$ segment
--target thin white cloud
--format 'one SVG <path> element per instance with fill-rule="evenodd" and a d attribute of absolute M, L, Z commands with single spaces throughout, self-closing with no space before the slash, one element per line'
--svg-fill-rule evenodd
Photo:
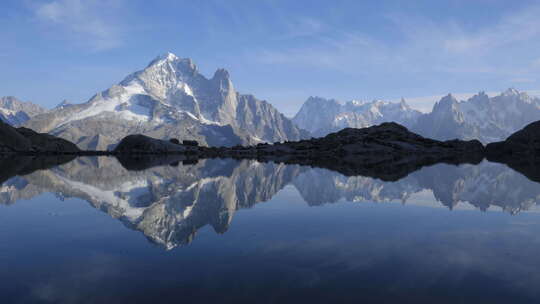
<path fill-rule="evenodd" d="M 514 78 L 509 80 L 511 81 L 509 82 L 516 83 L 535 83 L 536 81 L 536 79 L 534 78 Z"/>
<path fill-rule="evenodd" d="M 393 26 L 401 37 L 392 41 L 382 40 L 368 32 L 356 31 L 346 31 L 318 21 L 309 26 L 309 22 L 305 24 L 308 33 L 316 33 L 311 41 L 300 46 L 287 44 L 270 49 L 249 50 L 253 60 L 267 64 L 281 64 L 323 67 L 357 73 L 374 71 L 379 72 L 404 71 L 412 73 L 421 72 L 437 72 L 454 74 L 465 73 L 472 73 L 496 75 L 511 79 L 529 79 L 540 64 L 540 59 L 532 63 L 525 58 L 510 60 L 508 53 L 516 54 L 520 51 L 530 54 L 529 50 L 540 44 L 540 6 L 532 6 L 520 11 L 513 11 L 491 24 L 487 24 L 475 30 L 466 29 L 461 25 L 454 22 L 439 22 L 425 17 L 396 14 L 387 14 L 380 20 L 388 26 Z M 295 33 L 291 31 L 293 38 Z"/>
<path fill-rule="evenodd" d="M 96 51 L 114 48 L 122 46 L 121 31 L 118 21 L 118 14 L 116 14 L 121 8 L 121 1 L 115 0 L 110 1 L 106 0 L 57 0 L 38 4 L 34 3 L 31 7 L 36 17 L 41 21 L 49 25 L 61 30 L 77 43 Z"/>
<path fill-rule="evenodd" d="M 464 52 L 486 50 L 518 42 L 526 41 L 540 37 L 540 20 L 538 17 L 540 10 L 540 6 L 531 6 L 524 10 L 518 11 L 502 18 L 495 26 L 483 29 L 473 33 L 465 33 L 461 36 L 449 38 L 445 42 L 445 46 L 449 51 Z"/>

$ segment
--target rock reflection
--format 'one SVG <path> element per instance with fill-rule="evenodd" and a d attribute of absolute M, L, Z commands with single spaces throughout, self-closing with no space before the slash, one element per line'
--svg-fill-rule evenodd
<path fill-rule="evenodd" d="M 87 157 L 71 160 L 28 160 L 16 162 L 21 166 L 5 162 L 4 181 L 0 190 L 0 203 L 11 204 L 21 199 L 28 199 L 45 192 L 53 192 L 61 199 L 74 197 L 87 201 L 94 207 L 121 221 L 129 228 L 140 231 L 152 242 L 169 249 L 190 243 L 200 228 L 209 225 L 218 233 L 224 233 L 231 223 L 235 211 L 269 200 L 288 184 L 293 185 L 309 205 L 319 205 L 338 202 L 343 199 L 350 201 L 373 201 L 377 202 L 398 201 L 409 203 L 415 194 L 427 190 L 431 191 L 435 200 L 451 209 L 465 201 L 483 211 L 494 205 L 513 214 L 528 210 L 540 202 L 540 186 L 525 176 L 504 165 L 485 161 L 477 165 L 469 164 L 461 165 L 439 164 L 422 168 L 394 182 L 386 182 L 375 177 L 355 176 L 346 176 L 331 170 L 272 162 L 259 162 L 252 160 L 214 159 L 197 160 L 187 159 L 182 156 L 171 156 L 167 158 L 133 158 Z M 374 173 L 367 176 L 378 176 Z"/>

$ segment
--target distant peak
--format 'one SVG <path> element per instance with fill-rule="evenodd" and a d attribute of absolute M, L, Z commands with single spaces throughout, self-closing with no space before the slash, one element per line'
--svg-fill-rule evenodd
<path fill-rule="evenodd" d="M 305 102 L 304 104 L 311 104 L 322 105 L 331 104 L 340 105 L 342 104 L 338 101 L 334 99 L 328 99 L 323 97 L 317 96 L 310 96 Z"/>
<path fill-rule="evenodd" d="M 168 65 L 173 66 L 173 70 L 178 69 L 183 72 L 187 72 L 191 74 L 199 72 L 198 71 L 197 67 L 190 58 L 183 58 L 179 57 L 172 53 L 169 52 L 162 55 L 158 56 L 153 60 L 149 63 L 146 69 L 150 68 L 166 66 Z"/>
<path fill-rule="evenodd" d="M 161 55 L 156 58 L 156 60 L 161 60 L 174 61 L 180 59 L 179 57 L 178 57 L 174 54 L 170 52 L 168 52 L 166 53 Z"/>
<path fill-rule="evenodd" d="M 514 88 L 510 88 L 508 89 L 501 94 L 501 95 L 506 96 L 516 96 L 520 94 L 520 92 Z"/>
<path fill-rule="evenodd" d="M 230 77 L 229 73 L 226 69 L 220 68 L 218 69 L 217 69 L 213 77 L 213 78 L 218 79 L 229 79 Z"/>
<path fill-rule="evenodd" d="M 157 64 L 161 64 L 167 62 L 181 63 L 188 66 L 195 66 L 190 58 L 181 58 L 170 52 L 157 56 L 155 59 L 152 60 L 148 66 L 152 66 Z"/>
<path fill-rule="evenodd" d="M 58 104 L 55 108 L 62 108 L 72 105 L 72 103 L 67 100 L 63 100 L 62 102 Z"/>
<path fill-rule="evenodd" d="M 401 97 L 400 102 L 400 104 L 399 102 L 401 108 L 404 109 L 408 109 L 410 108 L 408 104 L 405 99 L 406 98 Z"/>
<path fill-rule="evenodd" d="M 348 103 L 354 106 L 361 106 L 366 104 L 367 103 L 366 101 L 358 100 L 352 99 L 354 100 L 349 101 Z"/>

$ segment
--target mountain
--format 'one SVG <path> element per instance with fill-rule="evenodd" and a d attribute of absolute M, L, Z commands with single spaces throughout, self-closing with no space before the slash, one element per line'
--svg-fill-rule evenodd
<path fill-rule="evenodd" d="M 39 132 L 47 132 L 74 142 L 80 147 L 86 149 L 110 148 L 128 134 L 141 134 L 157 138 L 195 139 L 204 144 L 218 146 L 229 146 L 240 144 L 294 140 L 309 136 L 307 132 L 299 129 L 287 118 L 266 101 L 257 100 L 254 96 L 241 94 L 236 91 L 227 71 L 219 68 L 210 80 L 201 74 L 190 59 L 181 58 L 169 53 L 155 59 L 144 69 L 128 76 L 118 84 L 94 96 L 87 102 L 82 104 L 62 105 L 46 113 L 33 118 L 24 125 Z"/>
<path fill-rule="evenodd" d="M 509 89 L 497 96 L 491 97 L 482 92 L 464 101 L 459 101 L 450 94 L 435 104 L 431 113 L 422 115 L 411 129 L 427 137 L 442 140 L 457 138 L 464 139 L 477 139 L 484 143 L 504 140 L 514 132 L 522 128 L 533 121 L 540 120 L 540 98 L 531 97 L 514 89 Z"/>
<path fill-rule="evenodd" d="M 11 96 L 0 97 L 0 120 L 11 125 L 16 126 L 20 125 L 24 123 L 30 119 L 30 118 L 42 113 L 45 113 L 47 110 L 38 105 L 34 104 L 30 102 L 25 102 L 21 101 L 15 97 Z"/>
<path fill-rule="evenodd" d="M 315 136 L 320 137 L 340 130 L 344 128 L 363 128 L 379 124 L 385 122 L 396 122 L 408 127 L 413 125 L 421 114 L 419 111 L 411 109 L 409 105 L 402 99 L 400 103 L 394 103 L 386 101 L 377 100 L 370 102 L 359 101 L 355 100 L 347 102 L 343 104 L 336 100 L 317 97 L 310 97 L 305 102 L 293 120 L 299 127 L 309 131 Z"/>
<path fill-rule="evenodd" d="M 423 136 L 439 140 L 459 139 L 468 140 L 477 139 L 484 143 L 504 140 L 513 133 L 530 123 L 540 119 L 540 98 L 531 97 L 524 93 L 511 88 L 497 96 L 491 97 L 481 92 L 465 101 L 459 101 L 450 94 L 444 97 L 434 105 L 430 113 L 423 114 L 418 111 L 411 109 L 403 99 L 400 103 L 393 103 L 385 101 L 374 101 L 370 102 L 352 101 L 343 104 L 333 99 L 326 99 L 318 97 L 311 97 L 306 101 L 293 119 L 298 126 L 311 132 L 316 136 L 322 136 L 347 127 L 361 128 L 392 121 L 402 124 L 411 130 Z"/>

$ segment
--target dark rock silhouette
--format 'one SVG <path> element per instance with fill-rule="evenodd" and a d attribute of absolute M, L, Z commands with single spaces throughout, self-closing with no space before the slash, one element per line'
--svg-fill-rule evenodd
<path fill-rule="evenodd" d="M 502 159 L 507 158 L 513 158 L 517 156 L 525 157 L 540 157 L 540 121 L 537 121 L 530 124 L 508 137 L 505 141 L 492 143 L 488 144 L 486 148 L 487 155 L 493 158 L 498 158 Z"/>
<path fill-rule="evenodd" d="M 145 154 L 174 153 L 185 153 L 189 152 L 187 148 L 183 145 L 176 144 L 169 141 L 157 139 L 143 135 L 137 134 L 139 135 L 130 135 L 124 138 L 118 145 L 113 152 L 120 153 Z"/>
<path fill-rule="evenodd" d="M 76 145 L 66 140 L 47 134 L 42 134 L 23 127 L 15 128 L 5 123 L 0 122 L 0 153 L 75 153 L 80 151 Z"/>
<path fill-rule="evenodd" d="M 183 140 L 182 144 L 188 146 L 199 146 L 199 143 L 197 141 L 193 140 Z"/>
<path fill-rule="evenodd" d="M 207 148 L 203 150 L 202 157 L 217 157 L 252 158 L 264 161 L 273 161 L 327 168 L 349 176 L 354 175 L 361 175 L 374 177 L 386 180 L 396 180 L 422 167 L 441 162 L 453 164 L 468 163 L 478 163 L 483 159 L 484 147 L 478 140 L 469 141 L 453 140 L 443 142 L 426 138 L 411 132 L 407 128 L 395 123 L 384 123 L 380 125 L 361 129 L 348 128 L 321 138 L 273 144 L 261 144 L 249 147 L 215 148 Z"/>
<path fill-rule="evenodd" d="M 533 181 L 540 181 L 540 120 L 530 124 L 508 137 L 505 141 L 487 144 L 486 149 L 486 158 L 490 161 L 504 163 L 515 170 L 523 174 Z"/>
<path fill-rule="evenodd" d="M 0 184 L 15 176 L 21 176 L 30 174 L 38 170 L 43 170 L 55 167 L 62 164 L 72 161 L 77 156 L 73 155 L 62 155 L 42 157 L 26 156 L 8 155 L 0 155 L 0 172 Z"/>

